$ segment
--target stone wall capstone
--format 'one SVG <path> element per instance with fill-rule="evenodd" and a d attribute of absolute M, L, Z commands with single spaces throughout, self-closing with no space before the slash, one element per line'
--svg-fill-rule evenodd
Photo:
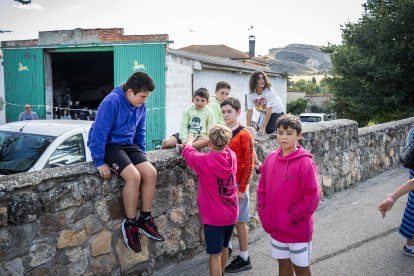
<path fill-rule="evenodd" d="M 122 198 L 122 181 L 115 175 L 109 180 L 102 180 L 92 163 L 88 163 L 21 174 L 0 177 L 0 275 L 152 275 L 155 269 L 178 260 L 189 258 L 204 250 L 204 237 L 198 214 L 196 195 L 197 191 L 197 176 L 173 150 L 150 151 L 147 155 L 158 171 L 157 187 L 152 211 L 161 232 L 167 239 L 162 243 L 155 243 L 142 237 L 142 252 L 137 254 L 130 251 L 124 246 L 119 225 L 124 217 Z M 413 122 L 414 118 L 358 129 L 357 123 L 349 120 L 335 120 L 313 125 L 304 125 L 301 145 L 312 153 L 318 168 L 320 185 L 324 195 L 330 195 L 391 168 L 399 166 L 398 155 L 404 144 L 405 138 Z M 256 138 L 255 148 L 261 160 L 277 147 L 274 134 Z M 252 216 L 250 228 L 260 227 L 256 209 L 256 192 L 259 176 L 254 174 L 250 187 Z"/>

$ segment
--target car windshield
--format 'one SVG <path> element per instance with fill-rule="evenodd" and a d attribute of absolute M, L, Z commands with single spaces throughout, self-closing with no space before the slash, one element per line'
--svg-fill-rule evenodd
<path fill-rule="evenodd" d="M 317 116 L 300 116 L 300 121 L 302 122 L 306 122 L 304 123 L 309 122 L 307 123 L 319 122 L 321 121 L 321 117 Z"/>
<path fill-rule="evenodd" d="M 24 172 L 30 169 L 49 145 L 57 137 L 42 135 L 29 134 L 13 132 L 0 131 L 0 174 L 4 175 Z"/>

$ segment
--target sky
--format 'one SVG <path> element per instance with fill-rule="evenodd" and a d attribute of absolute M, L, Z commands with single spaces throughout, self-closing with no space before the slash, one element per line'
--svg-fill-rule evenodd
<path fill-rule="evenodd" d="M 31 5 L 23 5 L 13 0 L 0 0 L 0 29 L 13 32 L 0 34 L 0 41 L 34 39 L 38 38 L 39 31 L 67 30 L 79 28 L 124 28 L 124 35 L 168 34 L 170 40 L 175 41 L 169 47 L 176 49 L 191 45 L 204 45 L 223 44 L 244 52 L 248 52 L 249 42 L 249 36 L 253 34 L 256 38 L 256 55 L 266 55 L 271 48 L 283 47 L 293 43 L 308 44 L 322 46 L 328 43 L 341 44 L 341 26 L 348 22 L 356 23 L 363 13 L 362 4 L 367 1 L 361 0 L 257 0 L 252 1 L 232 0 L 208 0 L 204 1 L 190 0 L 150 0 L 146 1 L 136 0 L 33 0 Z"/>

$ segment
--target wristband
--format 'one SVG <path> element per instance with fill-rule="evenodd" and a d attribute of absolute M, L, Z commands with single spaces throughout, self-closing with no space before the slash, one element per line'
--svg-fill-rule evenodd
<path fill-rule="evenodd" d="M 393 204 L 396 202 L 392 197 L 392 194 L 388 194 L 386 200 Z"/>

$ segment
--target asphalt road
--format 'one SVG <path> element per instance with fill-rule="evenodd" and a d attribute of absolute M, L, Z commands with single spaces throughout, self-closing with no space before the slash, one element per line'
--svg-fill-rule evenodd
<path fill-rule="evenodd" d="M 400 198 L 384 219 L 376 208 L 381 200 L 389 193 L 408 180 L 408 171 L 403 168 L 388 171 L 367 181 L 359 183 L 348 189 L 337 193 L 330 197 L 322 200 L 315 215 L 315 229 L 313 237 L 313 245 L 311 271 L 313 275 L 397 275 L 414 275 L 414 257 L 403 255 L 401 251 L 405 241 L 398 233 L 398 229 L 405 206 L 406 196 Z M 249 244 L 249 252 L 253 268 L 252 270 L 239 273 L 234 275 L 248 276 L 253 275 L 278 275 L 277 261 L 271 258 L 269 236 L 260 228 L 251 233 Z M 186 276 L 195 275 L 200 276 L 209 275 L 208 264 L 208 257 L 206 253 L 201 253 L 190 260 L 170 265 L 155 272 L 155 276 L 175 275 Z M 224 275 L 233 275 L 228 273 Z"/>

